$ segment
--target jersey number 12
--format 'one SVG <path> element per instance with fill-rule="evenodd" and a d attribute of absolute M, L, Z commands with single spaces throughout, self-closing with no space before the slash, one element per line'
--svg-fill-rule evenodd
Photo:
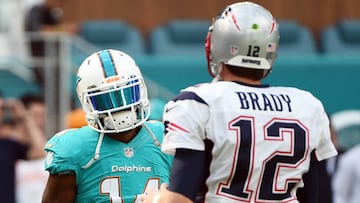
<path fill-rule="evenodd" d="M 252 191 L 247 188 L 247 184 L 250 182 L 253 168 L 252 168 L 255 144 L 254 129 L 254 118 L 240 117 L 231 123 L 230 122 L 231 130 L 237 131 L 238 138 L 236 139 L 240 140 L 235 156 L 237 156 L 233 165 L 230 177 L 226 183 L 221 183 L 219 186 L 219 195 L 226 196 L 233 199 L 237 199 L 245 201 L 249 201 L 253 192 L 256 192 L 256 199 L 265 201 L 268 200 L 277 201 L 294 198 L 291 195 L 292 188 L 299 182 L 299 179 L 292 179 L 289 177 L 282 177 L 286 185 L 283 190 L 276 189 L 276 183 L 278 180 L 278 174 L 282 167 L 286 167 L 290 170 L 297 170 L 296 167 L 306 159 L 307 149 L 307 145 L 308 141 L 306 128 L 298 121 L 294 120 L 290 120 L 274 119 L 263 127 L 265 135 L 264 136 L 264 142 L 269 142 L 270 146 L 274 142 L 283 142 L 283 136 L 282 132 L 289 132 L 291 135 L 291 144 L 289 152 L 277 151 L 273 153 L 263 161 L 262 172 L 258 181 L 257 191 Z"/>

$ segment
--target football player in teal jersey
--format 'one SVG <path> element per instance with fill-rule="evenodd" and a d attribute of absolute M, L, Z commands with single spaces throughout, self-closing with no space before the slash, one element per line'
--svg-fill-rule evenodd
<path fill-rule="evenodd" d="M 43 203 L 92 202 L 127 203 L 140 202 L 143 195 L 149 191 L 160 189 L 160 184 L 168 182 L 173 157 L 162 153 L 160 147 L 163 137 L 164 127 L 160 121 L 148 121 L 150 109 L 146 86 L 140 70 L 133 59 L 124 52 L 108 49 L 94 53 L 84 60 L 78 70 L 76 88 L 79 99 L 86 114 L 87 126 L 77 129 L 68 129 L 58 133 L 49 140 L 45 147 L 47 158 L 45 162 L 45 168 L 50 174 L 43 196 Z"/>

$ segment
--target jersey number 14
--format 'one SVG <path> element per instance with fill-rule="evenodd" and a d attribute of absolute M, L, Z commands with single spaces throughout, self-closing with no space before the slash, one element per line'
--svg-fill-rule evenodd
<path fill-rule="evenodd" d="M 102 181 L 101 180 L 100 187 L 100 194 L 109 196 L 110 200 L 111 203 L 123 203 L 124 201 L 121 194 L 120 177 L 119 177 L 113 176 L 115 177 L 108 177 Z M 137 203 L 141 203 L 142 201 L 142 196 L 146 194 L 151 191 L 156 191 L 158 190 L 160 186 L 160 182 L 159 178 L 149 178 L 147 181 L 146 185 L 144 187 L 143 194 L 134 194 L 134 198 L 135 199 L 130 202 Z"/>

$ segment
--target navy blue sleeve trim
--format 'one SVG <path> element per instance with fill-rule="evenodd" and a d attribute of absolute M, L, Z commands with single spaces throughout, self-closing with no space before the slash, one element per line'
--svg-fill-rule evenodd
<path fill-rule="evenodd" d="M 171 100 L 175 102 L 179 100 L 194 100 L 200 103 L 206 104 L 207 106 L 207 103 L 201 98 L 196 94 L 194 92 L 184 91 L 182 92 L 177 96 L 173 99 Z"/>
<path fill-rule="evenodd" d="M 206 151 L 201 151 L 185 149 L 177 149 L 175 155 L 172 167 L 170 179 L 170 183 L 168 189 L 171 191 L 179 193 L 185 196 L 194 201 L 196 198 L 198 192 L 201 191 L 201 188 L 204 184 L 206 177 Z"/>
<path fill-rule="evenodd" d="M 311 158 L 309 170 L 308 172 L 304 174 L 302 178 L 303 178 L 304 186 L 303 188 L 298 189 L 297 194 L 297 199 L 299 202 L 314 203 L 321 202 L 323 201 L 318 201 L 319 199 L 319 188 L 324 186 L 322 185 L 320 186 L 319 178 L 321 174 L 322 173 L 326 173 L 326 171 L 320 171 L 322 162 L 317 161 L 315 154 L 315 152 L 311 152 Z M 322 182 L 321 182 L 321 184 L 326 184 Z M 326 195 L 328 194 L 322 194 L 324 195 L 322 196 Z M 323 169 L 326 170 L 326 168 Z"/>

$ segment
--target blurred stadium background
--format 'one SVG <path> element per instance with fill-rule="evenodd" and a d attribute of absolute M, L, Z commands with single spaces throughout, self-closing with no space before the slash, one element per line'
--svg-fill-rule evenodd
<path fill-rule="evenodd" d="M 30 5 L 43 0 L 0 0 L 0 89 L 6 97 L 17 97 L 26 92 L 32 91 L 44 93 L 49 110 L 47 135 L 51 135 L 65 126 L 64 118 L 71 109 L 79 106 L 74 87 L 76 69 L 84 58 L 92 52 L 105 48 L 114 48 L 127 52 L 135 58 L 145 77 L 153 104 L 153 118 L 160 118 L 163 103 L 186 86 L 211 80 L 207 73 L 204 45 L 207 28 L 220 9 L 236 1 L 222 0 L 184 0 L 180 1 L 170 0 L 59 0 L 63 13 L 62 22 L 77 25 L 76 32 L 25 32 L 22 26 Z M 274 66 L 273 73 L 265 81 L 275 85 L 289 85 L 309 90 L 323 102 L 328 112 L 332 114 L 345 110 L 360 109 L 360 11 L 360 0 L 292 0 L 253 0 L 271 11 L 280 24 L 280 35 L 279 56 Z M 32 40 L 45 40 L 45 55 L 41 57 L 31 57 L 28 43 Z M 43 66 L 44 82 L 40 83 L 36 81 L 32 67 Z"/>

